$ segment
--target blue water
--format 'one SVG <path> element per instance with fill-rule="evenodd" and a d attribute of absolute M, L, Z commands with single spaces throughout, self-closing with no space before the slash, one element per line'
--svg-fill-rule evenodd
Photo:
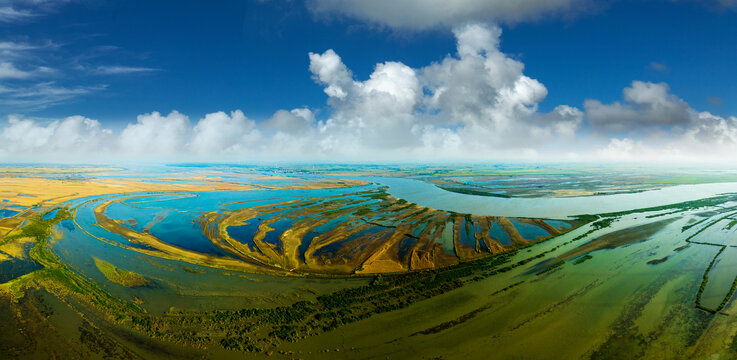
<path fill-rule="evenodd" d="M 223 273 L 234 274 L 238 273 L 149 256 L 129 251 L 121 247 L 108 244 L 93 238 L 81 230 L 72 231 L 61 225 L 57 229 L 64 235 L 51 245 L 64 264 L 69 264 L 71 270 L 93 281 L 114 296 L 129 300 L 134 296 L 142 299 L 147 310 L 162 313 L 170 308 L 171 304 L 179 304 L 186 308 L 197 308 L 201 305 L 215 305 L 219 307 L 226 303 L 241 309 L 244 302 L 253 300 L 249 297 L 257 287 L 266 289 L 271 292 L 287 291 L 284 286 L 289 286 L 296 280 L 253 274 L 249 274 L 248 278 L 237 276 L 223 276 Z M 121 269 L 143 274 L 153 283 L 150 287 L 127 288 L 111 282 L 103 276 L 94 264 L 93 257 L 99 258 L 112 264 Z M 234 304 L 228 300 L 243 295 L 243 299 Z M 196 269 L 196 273 L 181 271 L 182 267 Z M 223 293 L 230 294 L 225 296 L 214 295 Z M 233 289 L 240 289 L 240 292 L 232 292 Z M 200 293 L 213 295 L 191 295 Z"/>
<path fill-rule="evenodd" d="M 465 220 L 461 221 L 459 232 L 459 242 L 463 245 L 472 249 L 476 249 L 476 240 L 474 236 L 474 229 L 473 224 Z"/>
<path fill-rule="evenodd" d="M 178 213 L 173 213 L 160 222 L 156 223 L 148 232 L 163 242 L 185 249 L 191 250 L 216 256 L 232 257 L 229 253 L 221 249 L 215 245 L 204 235 L 201 227 L 189 216 Z"/>
<path fill-rule="evenodd" d="M 563 221 L 553 220 L 545 220 L 546 223 L 550 225 L 556 229 L 560 231 L 567 229 L 568 229 L 572 226 L 570 224 Z"/>
<path fill-rule="evenodd" d="M 120 202 L 116 202 L 109 205 L 106 210 L 106 215 L 111 218 L 121 220 L 123 221 L 125 226 L 137 231 L 142 231 L 145 224 L 149 222 L 153 219 L 152 215 L 149 209 L 140 209 L 132 207 Z"/>
<path fill-rule="evenodd" d="M 71 232 L 76 230 L 76 226 L 73 221 L 69 219 L 65 219 L 60 222 L 60 226 L 66 230 Z"/>
<path fill-rule="evenodd" d="M 528 240 L 536 241 L 542 238 L 550 236 L 548 232 L 542 228 L 538 226 L 519 221 L 519 220 L 513 218 L 508 220 L 510 220 L 522 237 Z"/>
<path fill-rule="evenodd" d="M 419 237 L 425 229 L 427 226 L 427 222 L 424 223 L 419 225 L 411 229 L 411 232 L 413 236 Z"/>
<path fill-rule="evenodd" d="M 411 250 L 413 245 L 416 244 L 417 240 L 412 238 L 406 237 L 402 239 L 401 239 L 399 243 L 399 247 L 398 256 L 400 260 L 404 259 L 408 254 L 409 250 Z"/>
<path fill-rule="evenodd" d="M 157 192 L 143 193 L 138 197 L 110 204 L 106 211 L 106 215 L 113 219 L 123 220 L 125 226 L 141 232 L 147 224 L 151 224 L 150 233 L 163 241 L 182 248 L 218 256 L 229 256 L 229 254 L 211 243 L 202 232 L 200 226 L 194 221 L 205 212 L 228 209 L 232 210 L 269 204 L 302 198 L 332 196 L 346 196 L 353 197 L 358 188 L 344 188 L 340 189 L 244 191 L 227 191 L 192 193 L 175 193 Z M 128 246 L 143 247 L 130 241 L 121 235 L 110 233 L 96 225 L 93 209 L 103 201 L 132 196 L 137 194 L 116 194 L 105 196 L 94 196 L 70 201 L 64 205 L 78 207 L 76 220 L 84 229 L 93 235 L 111 240 Z M 249 246 L 253 250 L 257 251 L 253 242 L 253 236 L 258 228 L 258 222 L 229 227 L 228 232 L 235 239 Z M 285 230 L 293 225 L 293 221 L 281 220 L 271 225 L 277 229 L 267 233 L 264 241 L 280 247 L 279 236 Z M 377 186 L 362 186 L 360 191 L 373 190 Z M 69 225 L 63 225 L 69 232 L 76 227 Z M 330 230 L 329 226 L 321 230 Z"/>
<path fill-rule="evenodd" d="M 226 230 L 229 236 L 243 244 L 248 246 L 251 251 L 256 251 L 257 247 L 253 239 L 258 229 L 260 222 L 255 219 L 250 219 L 246 224 L 238 226 L 229 226 Z"/>
<path fill-rule="evenodd" d="M 472 237 L 473 235 L 475 239 L 476 238 L 478 234 L 478 239 L 479 249 L 482 251 L 489 251 L 489 249 L 486 243 L 483 238 L 483 232 L 480 227 L 474 227 L 473 230 Z"/>
<path fill-rule="evenodd" d="M 453 227 L 454 225 L 452 221 L 448 221 L 445 226 L 441 236 L 435 242 L 439 242 L 446 253 L 453 255 L 455 254 L 454 233 Z"/>
<path fill-rule="evenodd" d="M 125 237 L 119 234 L 111 233 L 98 226 L 97 225 L 93 210 L 99 203 L 107 200 L 109 198 L 103 198 L 99 197 L 94 199 L 81 202 L 76 209 L 75 221 L 86 231 L 94 236 L 104 238 L 125 245 L 135 247 L 144 247 L 142 246 L 130 241 Z"/>
<path fill-rule="evenodd" d="M 480 239 L 479 242 L 479 247 L 481 251 L 489 251 L 489 249 L 485 241 L 482 240 L 484 239 Z"/>
<path fill-rule="evenodd" d="M 276 246 L 276 251 L 281 252 L 282 250 L 282 246 L 280 238 L 280 235 L 285 231 L 292 227 L 295 221 L 290 219 L 285 218 L 281 218 L 268 226 L 274 229 L 266 233 L 262 241 L 269 244 Z"/>
<path fill-rule="evenodd" d="M 45 220 L 47 220 L 55 218 L 59 210 L 60 209 L 55 209 L 45 214 L 44 215 L 42 219 Z"/>
<path fill-rule="evenodd" d="M 489 237 L 494 240 L 495 240 L 504 246 L 508 246 L 512 245 L 511 239 L 509 235 L 501 226 L 498 222 L 494 222 L 491 227 L 489 231 Z"/>
<path fill-rule="evenodd" d="M 8 209 L 0 209 L 0 218 L 4 218 L 13 216 L 19 213 L 19 211 L 12 210 Z"/>
<path fill-rule="evenodd" d="M 302 262 L 306 261 L 304 255 L 308 248 L 311 243 L 316 236 L 320 235 L 321 234 L 312 230 L 305 235 L 304 235 L 298 248 L 298 250 L 299 256 Z"/>

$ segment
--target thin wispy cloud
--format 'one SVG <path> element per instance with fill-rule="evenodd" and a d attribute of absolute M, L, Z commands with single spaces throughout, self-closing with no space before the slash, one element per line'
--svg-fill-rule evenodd
<path fill-rule="evenodd" d="M 20 87 L 4 87 L 0 86 L 0 104 L 4 106 L 9 107 L 16 111 L 25 112 L 30 112 L 42 110 L 51 107 L 75 101 L 81 96 L 91 94 L 105 90 L 108 85 L 101 85 L 81 86 L 71 87 L 59 85 L 54 82 L 44 82 Z"/>
<path fill-rule="evenodd" d="M 56 82 L 66 76 L 65 71 L 47 66 L 50 61 L 44 61 L 48 57 L 53 57 L 54 53 L 61 47 L 52 41 L 46 41 L 38 43 L 11 41 L 0 41 L 0 104 L 5 111 L 22 112 L 33 112 L 73 101 L 78 97 L 104 90 L 106 86 L 98 85 L 61 85 Z"/>
<path fill-rule="evenodd" d="M 723 106 L 724 102 L 722 98 L 718 97 L 713 97 L 709 96 L 707 97 L 707 101 L 710 105 L 714 106 L 719 107 Z"/>
<path fill-rule="evenodd" d="M 18 10 L 9 4 L 0 3 L 0 23 L 12 23 L 26 20 L 32 18 L 36 16 L 33 12 L 26 10 Z"/>
<path fill-rule="evenodd" d="M 92 48 L 91 51 L 95 52 L 104 53 L 120 50 L 121 50 L 121 46 L 111 45 L 100 45 Z"/>
<path fill-rule="evenodd" d="M 41 59 L 49 52 L 47 51 L 57 49 L 57 45 L 51 42 L 47 42 L 40 44 L 35 44 L 24 42 L 4 41 L 0 41 L 0 81 L 41 80 L 58 74 L 58 70 L 46 65 Z"/>
<path fill-rule="evenodd" d="M 0 0 L 0 23 L 16 23 L 35 20 L 46 15 L 54 12 L 60 6 L 73 0 Z"/>
<path fill-rule="evenodd" d="M 39 43 L 35 43 L 3 40 L 5 41 L 0 41 L 0 60 L 7 60 L 11 59 L 18 60 L 37 57 L 38 53 L 56 50 L 60 49 L 60 45 L 51 41 L 46 41 Z"/>
<path fill-rule="evenodd" d="M 29 71 L 24 71 L 17 68 L 13 63 L 9 62 L 0 62 L 0 80 L 5 79 L 25 79 L 33 76 L 33 72 Z"/>
<path fill-rule="evenodd" d="M 737 8 L 737 0 L 715 0 L 715 1 L 718 5 L 719 6 L 724 9 L 733 9 Z"/>
<path fill-rule="evenodd" d="M 62 45 L 50 40 L 41 40 L 33 41 L 20 36 L 10 39 L 0 39 L 0 110 L 7 113 L 35 112 L 76 101 L 107 89 L 107 85 L 100 84 L 97 75 L 116 75 L 145 74 L 161 71 L 157 68 L 114 65 L 96 65 L 106 57 L 110 56 L 109 52 L 121 49 L 113 45 L 97 46 L 81 51 L 76 49 L 72 51 L 73 45 Z M 80 64 L 80 58 L 87 60 Z M 48 64 L 53 64 L 53 68 Z"/>
<path fill-rule="evenodd" d="M 649 68 L 656 71 L 661 72 L 667 72 L 669 71 L 669 67 L 666 65 L 665 64 L 653 61 L 649 64 Z"/>
<path fill-rule="evenodd" d="M 25 51 L 38 49 L 40 47 L 26 43 L 7 41 L 0 41 L 0 51 Z"/>
<path fill-rule="evenodd" d="M 118 66 L 100 66 L 95 69 L 94 73 L 105 75 L 112 75 L 133 74 L 148 73 L 160 71 L 162 70 L 160 69 L 145 67 L 119 66 Z"/>

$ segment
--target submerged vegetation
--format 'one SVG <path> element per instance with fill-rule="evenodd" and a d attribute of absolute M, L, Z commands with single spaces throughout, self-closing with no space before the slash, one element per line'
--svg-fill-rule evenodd
<path fill-rule="evenodd" d="M 112 282 L 127 287 L 139 287 L 148 285 L 149 281 L 144 277 L 134 272 L 124 270 L 116 268 L 115 266 L 98 258 L 93 257 L 96 266 L 105 277 Z"/>
<path fill-rule="evenodd" d="M 587 254 L 585 255 L 580 257 L 575 260 L 573 264 L 576 265 L 580 264 L 593 258 L 593 256 L 589 254 Z"/>
<path fill-rule="evenodd" d="M 598 215 L 606 218 L 619 217 L 632 214 L 641 213 L 656 212 L 670 210 L 675 211 L 671 214 L 689 210 L 693 210 L 706 207 L 712 207 L 720 205 L 730 201 L 734 201 L 737 200 L 737 194 L 725 194 L 721 195 L 697 200 L 687 201 L 671 204 L 623 211 L 600 214 Z"/>
<path fill-rule="evenodd" d="M 269 309 L 246 309 L 227 311 L 199 312 L 181 312 L 169 313 L 161 317 L 151 316 L 134 316 L 131 320 L 135 327 L 153 336 L 184 343 L 215 342 L 227 349 L 251 351 L 265 351 L 284 341 L 289 342 L 335 329 L 343 325 L 365 319 L 373 315 L 407 307 L 414 303 L 439 295 L 467 284 L 498 273 L 508 271 L 519 264 L 505 265 L 516 252 L 512 251 L 486 259 L 460 264 L 450 268 L 389 276 L 376 275 L 370 285 L 342 290 L 318 297 L 316 301 L 300 301 L 288 306 Z M 223 334 L 223 336 L 213 338 L 212 334 Z"/>
<path fill-rule="evenodd" d="M 647 262 L 648 265 L 656 265 L 664 262 L 668 260 L 669 256 L 666 256 L 658 259 L 654 259 Z"/>
<path fill-rule="evenodd" d="M 34 214 L 27 219 L 27 224 L 21 228 L 17 234 L 12 234 L 5 237 L 3 241 L 7 242 L 26 237 L 34 238 L 36 243 L 29 252 L 30 257 L 39 264 L 42 268 L 0 286 L 16 297 L 22 296 L 25 290 L 30 287 L 39 286 L 55 291 L 58 296 L 71 295 L 91 304 L 105 309 L 107 315 L 120 319 L 123 315 L 132 311 L 141 311 L 142 309 L 134 304 L 123 301 L 112 296 L 93 283 L 70 270 L 68 266 L 60 262 L 58 257 L 51 251 L 48 245 L 48 240 L 52 234 L 54 225 L 60 222 L 72 218 L 69 210 L 61 207 L 53 218 L 44 219 L 44 214 Z"/>

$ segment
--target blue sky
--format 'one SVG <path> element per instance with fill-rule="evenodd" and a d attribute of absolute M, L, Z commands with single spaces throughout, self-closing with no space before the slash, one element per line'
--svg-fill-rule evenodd
<path fill-rule="evenodd" d="M 418 70 L 456 54 L 458 28 L 471 22 L 502 29 L 498 51 L 525 66 L 522 74 L 543 84 L 547 95 L 528 105 L 543 116 L 563 104 L 583 111 L 572 146 L 549 145 L 563 153 L 587 152 L 586 147 L 603 147 L 615 140 L 636 143 L 653 136 L 665 141 L 702 124 L 694 120 L 656 122 L 656 131 L 649 131 L 648 105 L 634 104 L 629 113 L 595 122 L 610 112 L 583 106 L 591 98 L 606 106 L 627 103 L 622 90 L 639 80 L 648 84 L 666 83 L 671 100 L 697 112 L 707 112 L 728 122 L 737 111 L 737 67 L 733 64 L 737 50 L 737 12 L 732 1 L 615 1 L 559 0 L 560 8 L 549 8 L 534 0 L 525 0 L 524 8 L 501 14 L 492 7 L 447 19 L 429 12 L 426 19 L 398 22 L 379 7 L 355 5 L 355 1 L 324 0 L 298 1 L 179 1 L 175 3 L 152 1 L 0 1 L 0 53 L 0 111 L 0 116 L 32 120 L 37 128 L 76 114 L 98 122 L 106 131 L 119 132 L 136 121 L 137 116 L 157 111 L 166 117 L 173 109 L 186 116 L 193 127 L 210 112 L 239 110 L 258 126 L 280 110 L 308 108 L 316 130 L 325 121 L 351 116 L 325 92 L 330 85 L 311 72 L 309 52 L 320 54 L 332 48 L 358 82 L 367 80 L 379 62 L 394 61 Z M 452 131 L 472 125 L 450 117 L 421 123 Z M 455 113 L 454 104 L 422 111 L 418 119 L 436 113 Z M 630 125 L 595 128 L 605 121 L 612 122 L 635 118 Z M 520 153 L 538 154 L 546 149 L 524 149 Z M 488 150 L 491 155 L 506 153 L 497 148 Z M 370 155 L 370 146 L 358 153 Z M 259 129 L 261 135 L 277 130 Z M 6 154 L 21 151 L 6 148 Z"/>

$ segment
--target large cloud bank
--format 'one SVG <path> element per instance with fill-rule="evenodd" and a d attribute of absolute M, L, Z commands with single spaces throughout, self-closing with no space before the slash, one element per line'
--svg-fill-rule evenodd
<path fill-rule="evenodd" d="M 458 50 L 441 61 L 421 68 L 412 68 L 400 62 L 378 63 L 368 79 L 358 80 L 334 50 L 309 54 L 309 71 L 328 97 L 328 110 L 319 120 L 312 109 L 302 108 L 276 111 L 269 119 L 254 121 L 240 110 L 211 113 L 196 121 L 174 110 L 167 115 L 156 112 L 144 114 L 117 132 L 106 130 L 99 121 L 79 116 L 49 122 L 13 117 L 0 130 L 0 161 L 16 161 L 203 160 L 239 161 L 280 160 L 382 161 L 391 160 L 484 160 L 508 158 L 559 159 L 571 156 L 575 158 L 641 159 L 688 158 L 729 158 L 737 148 L 737 117 L 725 118 L 695 110 L 671 92 L 667 84 L 636 81 L 624 89 L 621 101 L 608 104 L 593 99 L 585 100 L 582 109 L 567 105 L 558 105 L 549 112 L 540 112 L 537 107 L 547 97 L 547 88 L 539 81 L 524 74 L 524 64 L 499 51 L 501 30 L 497 27 L 472 24 L 454 28 Z"/>

